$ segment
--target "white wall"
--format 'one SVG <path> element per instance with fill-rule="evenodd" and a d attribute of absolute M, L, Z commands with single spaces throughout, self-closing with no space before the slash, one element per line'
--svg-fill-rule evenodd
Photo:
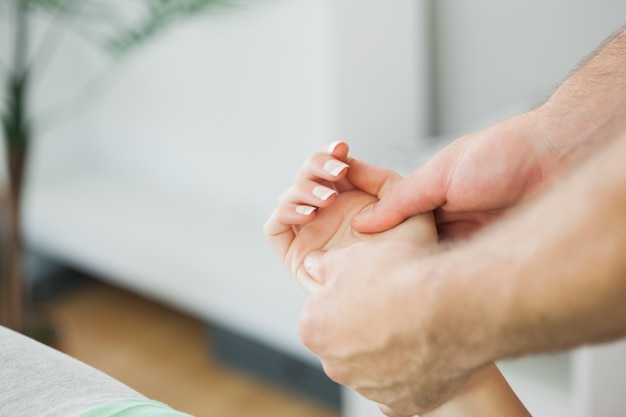
<path fill-rule="evenodd" d="M 430 131 L 428 73 L 434 67 L 436 129 L 443 134 L 459 132 L 537 103 L 599 41 L 623 23 L 626 5 L 622 0 L 564 0 L 509 2 L 490 0 L 393 0 L 266 0 L 245 9 L 201 19 L 167 34 L 120 66 L 103 67 L 105 60 L 79 37 L 68 37 L 35 96 L 36 109 L 53 118 L 45 118 L 33 153 L 27 207 L 30 241 L 50 252 L 109 274 L 137 289 L 180 305 L 188 304 L 195 313 L 208 319 L 215 317 L 274 340 L 277 345 L 297 350 L 296 321 L 304 296 L 273 257 L 260 235 L 260 226 L 304 158 L 330 140 L 342 138 L 354 144 L 355 156 L 385 163 Z M 60 104 L 104 68 L 104 96 L 91 92 L 66 114 Z M 436 23 L 433 67 L 424 59 L 430 49 L 423 41 Z M 353 409 L 377 415 L 374 406 L 356 402 Z M 434 21 L 425 19 L 428 5 L 434 5 Z M 247 218 L 238 230 L 238 215 Z M 224 223 L 218 216 L 232 214 Z M 248 257 L 237 258 L 239 249 Z"/>
<path fill-rule="evenodd" d="M 334 135 L 351 143 L 358 156 L 366 160 L 382 164 L 389 161 L 389 154 L 430 135 L 431 97 L 429 51 L 430 22 L 428 18 L 429 2 L 409 0 L 384 1 L 378 0 L 340 0 L 332 3 L 333 34 L 331 48 L 332 53 L 333 81 L 332 89 L 333 97 L 331 115 Z"/>
<path fill-rule="evenodd" d="M 267 204 L 265 194 L 276 195 L 291 179 L 280 169 L 270 169 L 277 164 L 292 173 L 304 155 L 319 147 L 328 137 L 326 83 L 329 61 L 324 55 L 327 33 L 321 25 L 327 12 L 323 3 L 308 1 L 268 1 L 246 8 L 194 21 L 163 36 L 131 58 L 120 68 L 112 67 L 113 76 L 103 84 L 113 88 L 102 97 L 98 97 L 94 110 L 81 114 L 78 120 L 53 131 L 44 131 L 39 141 L 39 153 L 50 163 L 68 149 L 75 148 L 88 164 L 118 171 L 198 196 L 233 200 L 241 204 Z M 77 57 L 77 50 L 67 52 L 70 57 L 49 78 L 58 80 L 46 86 L 41 100 L 62 96 L 100 68 L 103 60 L 84 49 Z M 42 162 L 34 176 L 52 170 Z"/>
<path fill-rule="evenodd" d="M 607 36 L 622 26 L 626 15 L 626 3 L 622 0 L 531 0 L 512 2 L 493 0 L 435 0 L 436 14 L 436 34 L 437 131 L 442 134 L 466 131 L 484 123 L 536 105 L 589 53 Z"/>
<path fill-rule="evenodd" d="M 197 20 L 166 34 L 119 66 L 105 67 L 106 60 L 78 38 L 68 37 L 50 73 L 44 78 L 35 101 L 40 112 L 57 125 L 43 125 L 34 148 L 26 198 L 25 217 L 28 239 L 37 249 L 94 272 L 114 282 L 183 309 L 203 319 L 226 325 L 298 354 L 305 354 L 297 339 L 298 312 L 306 298 L 265 243 L 260 229 L 281 191 L 289 185 L 300 162 L 329 138 L 327 33 L 324 27 L 329 11 L 321 2 L 272 0 Z M 71 107 L 68 120 L 58 104 L 104 69 L 104 78 L 98 82 L 107 92 L 97 89 Z"/>
<path fill-rule="evenodd" d="M 229 13 L 198 20 L 163 37 L 131 59 L 121 70 L 112 68 L 112 90 L 96 101 L 95 111 L 87 111 L 76 121 L 55 130 L 43 132 L 37 154 L 62 166 L 66 149 L 79 149 L 90 164 L 100 163 L 118 170 L 131 170 L 133 175 L 144 175 L 176 189 L 269 209 L 274 199 L 291 181 L 291 175 L 308 154 L 321 148 L 324 143 L 340 138 L 350 141 L 358 156 L 370 159 L 380 158 L 384 150 L 414 141 L 426 134 L 427 96 L 423 93 L 427 66 L 423 60 L 423 37 L 418 30 L 419 8 L 412 0 L 397 1 L 391 6 L 379 0 L 353 1 L 272 0 Z M 88 79 L 85 75 L 99 71 L 102 60 L 82 46 L 80 57 L 73 50 L 50 78 L 58 81 L 46 85 L 39 101 L 57 106 L 49 97 L 62 97 Z M 49 170 L 41 160 L 35 176 Z"/>
<path fill-rule="evenodd" d="M 389 6 L 384 0 L 270 0 L 197 20 L 162 37 L 119 67 L 104 67 L 106 94 L 95 100 L 80 100 L 66 123 L 58 124 L 59 116 L 44 119 L 57 127 L 42 129 L 34 150 L 25 215 L 29 240 L 43 250 L 97 272 L 117 282 L 185 308 L 208 320 L 216 319 L 292 350 L 302 350 L 295 333 L 300 307 L 306 298 L 268 247 L 260 232 L 263 223 L 305 158 L 333 139 L 344 138 L 354 144 L 355 157 L 384 158 L 386 150 L 408 145 L 422 136 L 426 107 L 420 79 L 426 75 L 420 24 L 424 17 L 417 1 L 400 0 Z M 68 37 L 60 57 L 44 80 L 35 101 L 40 111 L 60 111 L 59 98 L 68 97 L 103 67 L 104 59 L 80 39 Z"/>

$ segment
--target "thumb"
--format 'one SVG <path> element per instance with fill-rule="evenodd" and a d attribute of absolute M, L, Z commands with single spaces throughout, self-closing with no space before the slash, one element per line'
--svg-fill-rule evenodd
<path fill-rule="evenodd" d="M 325 264 L 324 259 L 327 255 L 327 251 L 319 250 L 320 251 L 315 251 L 306 256 L 303 265 L 303 269 L 310 279 L 314 280 L 317 286 L 323 286 L 327 281 Z"/>
<path fill-rule="evenodd" d="M 363 233 L 373 233 L 388 230 L 410 217 L 419 214 L 429 212 L 443 205 L 446 200 L 447 188 L 444 176 L 439 174 L 436 164 L 429 163 L 419 168 L 407 177 L 395 183 L 384 195 L 380 196 L 380 200 L 367 211 L 362 212 L 352 220 L 352 227 L 357 231 Z"/>
<path fill-rule="evenodd" d="M 308 295 L 313 296 L 321 289 L 325 281 L 324 270 L 320 268 L 321 258 L 325 255 L 326 251 L 320 250 L 319 251 L 315 251 L 306 256 L 302 264 L 297 269 L 295 275 L 296 280 L 301 287 Z"/>

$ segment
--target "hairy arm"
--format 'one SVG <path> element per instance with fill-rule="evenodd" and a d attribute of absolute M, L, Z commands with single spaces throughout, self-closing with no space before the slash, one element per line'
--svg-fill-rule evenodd
<path fill-rule="evenodd" d="M 551 351 L 626 337 L 626 256 L 626 170 L 623 162 L 626 157 L 626 128 L 577 169 L 536 200 L 475 236 L 473 240 L 423 261 L 419 268 L 442 279 L 433 280 L 438 298 L 440 324 L 431 324 L 445 328 L 451 325 L 445 321 L 462 319 L 461 329 L 466 365 L 476 366 L 491 360 L 539 352 Z"/>
<path fill-rule="evenodd" d="M 430 251 L 397 242 L 366 242 L 311 255 L 304 267 L 324 286 L 305 306 L 300 323 L 301 340 L 322 359 L 326 371 L 334 380 L 351 386 L 367 397 L 384 405 L 387 416 L 404 417 L 435 409 L 463 388 L 472 374 L 493 360 L 596 343 L 626 336 L 626 258 L 623 254 L 626 243 L 626 137 L 626 33 L 620 33 L 565 82 L 541 108 L 489 130 L 457 141 L 409 177 L 382 189 L 382 197 L 366 220 L 352 223 L 362 231 L 384 230 L 416 213 L 434 209 L 441 236 L 441 225 L 469 224 L 475 231 L 469 239 Z M 459 238 L 459 232 L 449 227 L 449 234 Z"/>
<path fill-rule="evenodd" d="M 593 144 L 610 138 L 626 124 L 626 31 L 623 30 L 612 37 L 563 82 L 543 105 L 534 110 L 504 121 L 489 128 L 463 137 L 441 151 L 430 161 L 383 194 L 372 210 L 353 219 L 353 227 L 362 232 L 376 232 L 392 227 L 406 218 L 419 213 L 434 210 L 440 234 L 461 237 L 486 225 L 569 171 Z"/>
<path fill-rule="evenodd" d="M 493 360 L 535 353 L 560 350 L 626 337 L 626 258 L 623 253 L 626 246 L 626 133 L 626 129 L 597 147 L 587 159 L 548 190 L 464 242 L 457 242 L 446 248 L 425 251 L 414 245 L 392 241 L 363 243 L 344 248 L 336 248 L 320 255 L 314 267 L 306 270 L 323 284 L 319 292 L 309 300 L 303 312 L 300 331 L 303 343 L 321 358 L 326 372 L 334 380 L 353 387 L 367 397 L 384 405 L 387 416 L 404 417 L 435 409 L 462 389 L 471 374 Z"/>
<path fill-rule="evenodd" d="M 612 137 L 621 129 L 626 126 L 626 29 L 622 29 L 610 37 L 575 70 L 553 93 L 546 102 L 533 113 L 533 120 L 544 135 L 544 141 L 547 151 L 543 159 L 544 171 L 556 170 L 563 160 L 571 156 L 584 154 L 588 148 L 584 144 L 591 145 L 597 141 Z"/>

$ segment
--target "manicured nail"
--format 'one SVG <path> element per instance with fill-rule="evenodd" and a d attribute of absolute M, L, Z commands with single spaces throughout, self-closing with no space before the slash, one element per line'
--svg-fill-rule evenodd
<path fill-rule="evenodd" d="M 303 265 L 305 270 L 311 277 L 315 279 L 315 275 L 317 274 L 317 270 L 319 265 L 319 261 L 321 254 L 319 253 L 312 253 L 305 258 Z"/>
<path fill-rule="evenodd" d="M 334 159 L 330 159 L 332 160 L 327 161 L 324 166 L 323 169 L 331 175 L 333 176 L 337 176 L 345 169 L 349 167 L 348 165 L 342 162 L 338 161 Z"/>
<path fill-rule="evenodd" d="M 354 219 L 356 222 L 363 223 L 367 221 L 370 216 L 371 218 L 372 211 L 372 207 L 369 207 L 364 211 L 357 215 L 356 215 Z"/>
<path fill-rule="evenodd" d="M 339 144 L 344 143 L 343 141 L 334 141 L 330 143 L 327 148 L 327 153 L 331 154 L 332 153 L 333 153 L 335 149 Z"/>
<path fill-rule="evenodd" d="M 300 205 L 296 207 L 296 212 L 299 214 L 307 215 L 307 216 L 314 212 L 316 208 L 311 206 L 304 205 Z"/>
<path fill-rule="evenodd" d="M 325 201 L 333 195 L 338 193 L 336 191 L 330 188 L 322 186 L 315 186 L 312 191 L 315 196 L 320 199 L 324 201 Z"/>

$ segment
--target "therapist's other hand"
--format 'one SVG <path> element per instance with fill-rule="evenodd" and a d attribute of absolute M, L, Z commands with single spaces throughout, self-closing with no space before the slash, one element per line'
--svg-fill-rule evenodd
<path fill-rule="evenodd" d="M 355 218 L 352 223 L 353 227 L 360 232 L 378 232 L 392 227 L 408 217 L 425 212 L 434 211 L 440 239 L 465 237 L 490 222 L 540 189 L 560 170 L 559 162 L 568 157 L 569 150 L 557 145 L 542 127 L 536 112 L 528 112 L 495 125 L 482 131 L 460 138 L 439 152 L 431 160 L 404 179 L 398 182 L 386 193 L 380 196 L 380 201 L 370 210 Z"/>
<path fill-rule="evenodd" d="M 470 328 L 459 328 L 460 322 L 450 323 L 449 319 L 459 317 L 454 305 L 447 305 L 440 292 L 441 277 L 424 275 L 422 265 L 435 255 L 425 256 L 423 248 L 410 242 L 388 240 L 363 242 L 344 248 L 336 248 L 314 254 L 307 264 L 308 271 L 324 283 L 319 290 L 306 304 L 300 320 L 300 336 L 305 346 L 320 358 L 325 371 L 332 380 L 351 387 L 364 396 L 380 404 L 382 412 L 391 417 L 410 417 L 433 409 L 453 396 L 476 368 L 466 369 L 464 363 L 459 363 L 465 343 L 471 343 L 472 337 L 465 337 Z"/>

